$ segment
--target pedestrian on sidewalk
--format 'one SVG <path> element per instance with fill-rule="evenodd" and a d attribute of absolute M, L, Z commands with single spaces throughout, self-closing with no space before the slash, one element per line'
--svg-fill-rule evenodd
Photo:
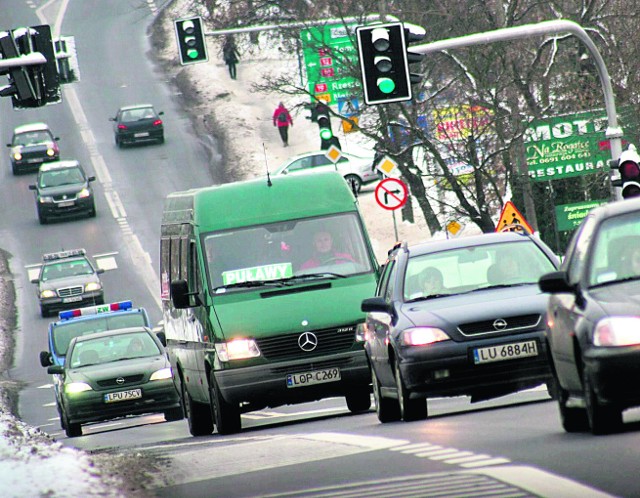
<path fill-rule="evenodd" d="M 239 61 L 239 53 L 235 44 L 234 40 L 233 35 L 228 35 L 225 40 L 223 47 L 223 58 L 226 65 L 228 66 L 230 77 L 235 80 L 237 76 L 236 66 Z"/>
<path fill-rule="evenodd" d="M 284 146 L 284 147 L 288 147 L 288 130 L 289 126 L 293 126 L 293 122 L 290 113 L 281 101 L 278 106 L 275 110 L 273 114 L 273 125 L 277 127 Z"/>

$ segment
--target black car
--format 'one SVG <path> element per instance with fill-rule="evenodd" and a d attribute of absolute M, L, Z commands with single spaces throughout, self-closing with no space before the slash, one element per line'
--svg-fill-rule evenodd
<path fill-rule="evenodd" d="M 556 379 L 559 386 L 558 399 L 561 422 L 566 432 L 590 431 L 595 434 L 602 434 L 622 429 L 622 412 L 627 408 L 640 406 L 640 285 L 640 199 L 630 199 L 605 205 L 592 210 L 583 221 L 573 237 L 560 270 L 540 277 L 539 283 L 540 289 L 551 294 L 548 307 L 548 340 Z"/>
<path fill-rule="evenodd" d="M 65 364 L 47 367 L 48 374 L 61 375 L 60 422 L 68 437 L 82 436 L 82 424 L 110 420 L 127 416 L 162 412 L 167 421 L 181 420 L 184 416 L 181 401 L 175 385 L 171 366 L 162 342 L 148 327 L 132 327 L 75 337 L 70 343 Z"/>
<path fill-rule="evenodd" d="M 165 112 L 157 112 L 151 104 L 139 104 L 120 108 L 115 117 L 109 119 L 114 122 L 113 126 L 114 130 L 115 142 L 118 147 L 139 142 L 143 142 L 154 141 L 158 143 L 164 143 L 164 126 L 161 117 Z"/>
<path fill-rule="evenodd" d="M 83 215 L 90 217 L 96 217 L 95 198 L 91 182 L 95 181 L 95 177 L 87 175 L 79 162 L 75 160 L 66 160 L 49 163 L 42 165 L 38 173 L 36 184 L 29 185 L 29 189 L 35 191 L 35 197 L 38 219 L 41 224 L 45 224 L 53 218 L 65 218 Z"/>
<path fill-rule="evenodd" d="M 6 144 L 10 149 L 10 159 L 12 167 L 12 171 L 14 175 L 27 171 L 34 171 L 38 169 L 43 162 L 55 161 L 59 159 L 59 148 L 57 144 L 59 137 L 55 137 L 46 123 L 33 123 L 20 126 L 14 129 L 11 143 Z"/>
<path fill-rule="evenodd" d="M 370 366 L 377 413 L 380 422 L 425 419 L 428 414 L 426 398 L 466 395 L 474 402 L 493 398 L 553 381 L 544 337 L 547 296 L 540 292 L 537 283 L 540 276 L 558 268 L 558 258 L 538 237 L 515 233 L 494 233 L 462 238 L 433 241 L 412 246 L 398 244 L 391 250 L 374 297 L 364 300 L 361 307 L 367 314 L 364 330 L 365 348 Z"/>

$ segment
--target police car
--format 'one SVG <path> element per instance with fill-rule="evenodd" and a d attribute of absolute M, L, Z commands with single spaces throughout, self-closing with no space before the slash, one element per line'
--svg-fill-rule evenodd
<path fill-rule="evenodd" d="M 55 312 L 81 306 L 104 304 L 104 295 L 103 286 L 99 277 L 105 270 L 97 267 L 89 260 L 84 249 L 75 249 L 43 254 L 43 261 L 39 266 L 38 278 L 32 278 L 30 282 L 37 285 L 36 294 L 40 303 L 41 316 L 46 317 Z"/>

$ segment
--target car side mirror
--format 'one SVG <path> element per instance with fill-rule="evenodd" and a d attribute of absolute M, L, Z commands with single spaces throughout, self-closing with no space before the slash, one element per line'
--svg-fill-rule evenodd
<path fill-rule="evenodd" d="M 115 117 L 111 117 L 110 116 L 109 121 L 116 121 L 116 118 Z"/>
<path fill-rule="evenodd" d="M 12 147 L 12 144 L 9 143 L 5 145 L 8 147 Z"/>
<path fill-rule="evenodd" d="M 40 362 L 42 366 L 46 368 L 53 365 L 53 363 L 51 355 L 48 351 L 41 351 L 39 355 Z"/>
<path fill-rule="evenodd" d="M 35 279 L 31 279 L 30 282 L 30 283 L 37 284 L 38 284 L 40 280 L 37 278 L 33 278 Z"/>
<path fill-rule="evenodd" d="M 166 336 L 164 331 L 160 331 L 156 332 L 156 335 L 160 341 L 164 348 L 165 347 L 167 346 Z"/>
<path fill-rule="evenodd" d="M 541 276 L 538 282 L 538 285 L 541 291 L 547 293 L 575 293 L 576 291 L 575 287 L 568 282 L 568 276 L 566 271 L 554 271 Z"/>
<path fill-rule="evenodd" d="M 56 374 L 60 375 L 64 373 L 64 367 L 59 365 L 52 365 L 47 368 L 47 373 L 50 374 Z"/>
<path fill-rule="evenodd" d="M 54 141 L 59 141 L 60 139 L 60 137 L 54 137 Z"/>
<path fill-rule="evenodd" d="M 160 116 L 164 115 L 164 111 L 159 111 L 161 112 L 158 112 L 159 117 Z"/>
<path fill-rule="evenodd" d="M 89 176 L 87 179 L 88 182 L 92 182 L 96 180 L 96 177 L 94 176 Z"/>
<path fill-rule="evenodd" d="M 375 297 L 371 298 L 368 298 L 362 301 L 361 306 L 361 311 L 366 312 L 380 312 L 389 314 L 393 314 L 393 309 L 391 305 L 386 302 L 384 298 L 380 297 Z"/>
<path fill-rule="evenodd" d="M 100 274 L 105 273 L 106 270 L 103 268 L 97 268 L 96 270 L 96 274 Z"/>
<path fill-rule="evenodd" d="M 33 191 L 37 190 L 37 185 L 33 184 L 31 184 L 28 186 L 29 190 L 35 190 Z"/>

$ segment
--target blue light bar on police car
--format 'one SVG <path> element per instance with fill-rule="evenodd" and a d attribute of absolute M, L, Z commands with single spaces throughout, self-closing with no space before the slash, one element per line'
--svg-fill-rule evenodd
<path fill-rule="evenodd" d="M 62 311 L 59 312 L 59 319 L 61 320 L 74 318 L 82 316 L 94 315 L 103 313 L 107 313 L 117 311 L 123 311 L 132 309 L 133 305 L 131 300 L 127 301 L 117 302 L 107 304 Z"/>

